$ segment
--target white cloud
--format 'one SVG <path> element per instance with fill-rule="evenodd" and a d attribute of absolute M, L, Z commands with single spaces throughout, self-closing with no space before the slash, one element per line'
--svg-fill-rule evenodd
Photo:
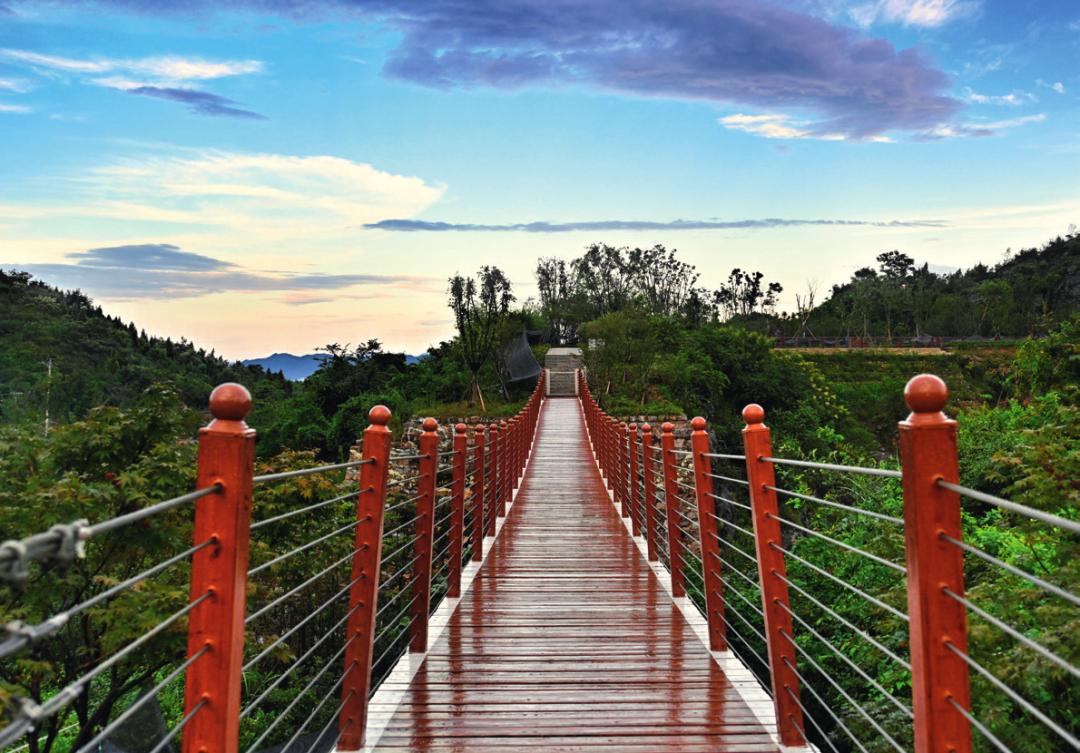
<path fill-rule="evenodd" d="M 963 100 L 973 104 L 985 104 L 1015 106 L 1019 106 L 1029 102 L 1036 102 L 1037 98 L 1034 94 L 1029 92 L 1015 91 L 1005 95 L 989 95 L 976 92 L 969 87 L 965 89 Z"/>
<path fill-rule="evenodd" d="M 945 124 L 919 134 L 919 138 L 923 140 L 936 140 L 949 138 L 991 136 L 999 131 L 1045 121 L 1047 117 L 1044 112 L 1010 119 L 987 122 L 973 121 L 965 123 L 951 124 Z"/>
<path fill-rule="evenodd" d="M 996 121 L 984 124 L 980 126 L 994 131 L 1005 129 L 1013 128 L 1033 123 L 1037 123 L 1045 121 L 1047 117 L 1045 112 L 1026 116 Z"/>
<path fill-rule="evenodd" d="M 99 57 L 91 59 L 79 59 L 39 53 L 27 50 L 5 48 L 0 50 L 0 56 L 39 70 L 76 74 L 121 74 L 132 84 L 131 88 L 151 84 L 173 84 L 189 81 L 201 81 L 239 75 L 257 73 L 263 70 L 263 64 L 256 60 L 238 60 L 210 61 L 199 58 L 187 58 L 176 56 L 157 56 L 134 59 Z M 96 83 L 123 80 L 115 76 L 104 79 L 96 79 Z"/>
<path fill-rule="evenodd" d="M 1059 94 L 1066 94 L 1066 88 L 1062 81 L 1049 82 L 1041 78 L 1036 79 L 1036 84 L 1040 87 L 1047 88 Z"/>
<path fill-rule="evenodd" d="M 0 103 L 0 113 L 13 114 L 26 114 L 32 111 L 29 106 L 6 104 Z"/>
<path fill-rule="evenodd" d="M 66 183 L 71 189 L 53 206 L 0 205 L 0 218 L 28 221 L 35 216 L 73 217 L 124 223 L 148 223 L 172 234 L 186 233 L 188 238 L 215 238 L 231 249 L 259 243 L 290 249 L 315 243 L 354 244 L 362 225 L 392 218 L 414 216 L 436 203 L 443 195 L 446 187 L 427 183 L 422 178 L 391 174 L 364 163 L 333 156 L 299 156 L 208 151 L 194 155 L 132 158 L 101 167 Z"/>
<path fill-rule="evenodd" d="M 807 122 L 794 120 L 788 115 L 773 113 L 752 115 L 739 113 L 734 115 L 719 118 L 718 122 L 727 129 L 745 132 L 771 139 L 809 139 L 831 141 L 840 141 L 848 139 L 844 134 L 818 132 L 810 128 L 811 124 Z M 875 136 L 868 139 L 875 142 L 884 143 L 892 142 L 890 138 L 883 136 Z"/>
<path fill-rule="evenodd" d="M 30 90 L 29 83 L 22 79 L 7 77 L 0 77 L 0 90 L 18 93 L 24 93 Z"/>
<path fill-rule="evenodd" d="M 876 1 L 853 7 L 849 12 L 853 20 L 860 26 L 867 27 L 877 22 L 898 23 L 908 26 L 937 27 L 955 19 L 975 13 L 979 7 L 977 0 L 876 0 Z"/>

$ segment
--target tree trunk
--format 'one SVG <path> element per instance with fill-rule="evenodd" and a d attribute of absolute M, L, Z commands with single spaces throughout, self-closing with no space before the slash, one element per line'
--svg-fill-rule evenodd
<path fill-rule="evenodd" d="M 471 374 L 471 384 L 472 398 L 470 402 L 474 405 L 478 403 L 482 413 L 486 413 L 486 406 L 483 394 L 479 382 L 478 375 L 474 373 L 475 374 Z"/>

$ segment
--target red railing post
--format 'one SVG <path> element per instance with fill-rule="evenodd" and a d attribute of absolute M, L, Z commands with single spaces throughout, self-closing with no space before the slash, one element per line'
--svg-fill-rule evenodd
<path fill-rule="evenodd" d="M 684 578 L 682 564 L 682 545 L 677 510 L 676 457 L 674 451 L 675 447 L 674 424 L 670 422 L 663 422 L 661 429 L 661 459 L 663 472 L 664 490 L 670 571 L 672 582 L 672 592 L 674 597 L 685 597 Z"/>
<path fill-rule="evenodd" d="M 710 450 L 705 418 L 695 417 L 691 423 L 691 445 L 695 475 L 695 484 L 703 573 L 703 583 L 711 650 L 718 651 L 726 650 L 726 632 L 724 622 L 723 586 L 720 575 L 718 525 L 715 516 L 715 503 L 712 495 L 711 460 L 707 455 Z"/>
<path fill-rule="evenodd" d="M 949 396 L 945 383 L 935 375 L 923 374 L 910 379 L 903 394 L 912 413 L 898 425 L 904 505 L 915 752 L 920 753 L 970 753 L 972 746 L 970 725 L 949 699 L 970 710 L 969 667 L 946 644 L 952 644 L 958 651 L 967 654 L 966 607 L 945 592 L 964 596 L 963 551 L 942 538 L 962 539 L 961 510 L 958 494 L 937 485 L 939 480 L 958 484 L 957 425 L 942 412 Z"/>
<path fill-rule="evenodd" d="M 620 507 L 620 513 L 623 518 L 628 517 L 630 513 L 628 492 L 629 472 L 628 454 L 629 442 L 629 425 L 625 422 L 618 422 L 619 457 L 618 466 L 619 470 L 618 483 L 618 492 Z"/>
<path fill-rule="evenodd" d="M 412 588 L 414 597 L 411 607 L 412 620 L 410 626 L 410 652 L 421 653 L 427 651 L 432 565 L 434 516 L 438 454 L 438 422 L 430 417 L 423 420 L 423 431 L 418 442 L 419 467 L 417 511 Z"/>
<path fill-rule="evenodd" d="M 188 626 L 187 657 L 206 651 L 186 672 L 185 713 L 190 714 L 199 704 L 204 707 L 192 717 L 183 732 L 183 753 L 236 753 L 239 743 L 239 719 L 244 642 L 244 626 L 255 438 L 255 432 L 243 422 L 251 407 L 251 396 L 243 386 L 231 382 L 216 387 L 210 397 L 211 423 L 199 431 L 197 489 L 219 485 L 219 491 L 201 498 L 195 504 L 194 540 L 197 545 L 212 539 L 216 545 L 202 548 L 192 556 L 190 601 L 206 598 L 191 611 Z"/>
<path fill-rule="evenodd" d="M 644 491 L 643 495 L 644 499 L 643 510 L 645 518 L 645 523 L 647 550 L 647 557 L 649 561 L 657 561 L 658 557 L 657 550 L 655 517 L 656 513 L 655 472 L 655 460 L 652 429 L 649 423 L 644 423 L 641 428 L 642 432 L 643 461 L 642 468 Z"/>
<path fill-rule="evenodd" d="M 615 503 L 619 502 L 617 477 L 618 477 L 617 451 L 618 423 L 614 418 L 605 414 L 602 418 L 605 425 L 606 443 L 608 462 L 607 487 L 612 492 Z"/>
<path fill-rule="evenodd" d="M 381 549 L 391 438 L 388 426 L 392 413 L 385 406 L 379 405 L 369 410 L 369 426 L 363 433 L 362 458 L 366 463 L 360 467 L 356 516 L 362 523 L 355 528 L 349 607 L 344 658 L 344 677 L 341 690 L 342 705 L 339 717 L 338 751 L 362 750 L 366 725 L 372 665 L 379 578 L 381 567 Z"/>
<path fill-rule="evenodd" d="M 474 449 L 474 477 L 473 496 L 474 508 L 472 544 L 472 557 L 474 561 L 480 561 L 483 556 L 483 540 L 485 535 L 487 514 L 486 498 L 485 479 L 485 475 L 488 470 L 486 463 L 485 446 L 486 440 L 485 425 L 482 423 L 475 426 L 473 435 Z"/>
<path fill-rule="evenodd" d="M 458 423 L 455 427 L 453 442 L 451 503 L 451 528 L 449 537 L 447 587 L 447 596 L 451 598 L 460 598 L 461 573 L 463 556 L 465 475 L 467 446 L 467 426 L 463 423 Z"/>
<path fill-rule="evenodd" d="M 780 523 L 774 464 L 761 459 L 772 456 L 770 429 L 764 424 L 764 409 L 756 404 L 749 404 L 741 413 L 746 423 L 743 434 L 749 492 L 764 614 L 764 623 L 776 719 L 781 743 L 786 746 L 806 746 L 801 730 L 805 729 L 802 712 L 798 702 L 800 691 L 799 681 L 793 669 L 796 665 L 796 649 L 787 636 L 794 636 L 791 617 L 785 558 L 780 548 L 783 544 Z"/>
<path fill-rule="evenodd" d="M 521 431 L 522 425 L 520 415 L 516 415 L 510 420 L 512 439 L 513 439 L 510 450 L 511 486 L 511 493 L 518 488 L 518 484 L 520 472 L 520 462 Z"/>
<path fill-rule="evenodd" d="M 641 536 L 641 524 L 639 518 L 639 511 L 640 489 L 638 483 L 638 455 L 639 433 L 637 424 L 632 422 L 628 426 L 627 442 L 628 446 L 628 468 L 629 476 L 628 491 L 632 536 Z"/>
<path fill-rule="evenodd" d="M 499 472 L 499 499 L 497 517 L 505 517 L 509 500 L 510 492 L 509 480 L 510 474 L 509 452 L 508 450 L 511 439 L 509 432 L 509 424 L 504 418 L 500 423 L 500 435 L 498 468 Z"/>
<path fill-rule="evenodd" d="M 493 537 L 496 527 L 496 519 L 500 504 L 500 498 L 501 490 L 499 482 L 500 478 L 499 474 L 501 470 L 500 445 L 502 440 L 498 423 L 493 421 L 489 426 L 490 446 L 488 456 L 488 460 L 490 471 L 490 485 L 487 498 L 488 504 L 488 511 L 487 534 Z"/>

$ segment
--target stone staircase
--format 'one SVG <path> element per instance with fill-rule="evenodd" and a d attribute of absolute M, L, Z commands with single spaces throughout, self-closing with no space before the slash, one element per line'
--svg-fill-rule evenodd
<path fill-rule="evenodd" d="M 577 395 L 577 370 L 583 366 L 581 350 L 577 348 L 550 348 L 545 358 L 545 367 L 547 371 L 548 381 L 547 396 L 554 397 L 573 397 Z"/>

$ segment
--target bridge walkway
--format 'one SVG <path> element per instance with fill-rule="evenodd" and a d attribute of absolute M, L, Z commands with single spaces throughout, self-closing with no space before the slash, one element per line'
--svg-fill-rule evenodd
<path fill-rule="evenodd" d="M 778 747 L 733 682 L 720 667 L 644 558 L 612 505 L 590 450 L 580 404 L 576 399 L 554 398 L 544 403 L 531 460 L 504 527 L 448 623 L 420 665 L 383 727 L 369 737 L 366 749 L 385 752 L 422 751 L 528 752 L 685 751 L 721 753 L 778 751 Z"/>

